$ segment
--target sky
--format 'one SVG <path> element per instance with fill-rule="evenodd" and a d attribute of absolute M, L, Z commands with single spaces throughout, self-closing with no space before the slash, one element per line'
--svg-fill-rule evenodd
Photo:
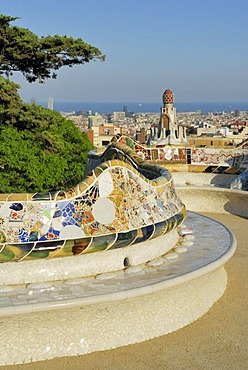
<path fill-rule="evenodd" d="M 23 100 L 29 102 L 33 96 L 36 101 L 46 101 L 50 95 L 55 101 L 102 102 L 160 102 L 165 89 L 170 88 L 174 93 L 177 102 L 248 102 L 248 0 L 93 0 L 0 0 L 0 14 L 21 17 L 13 25 L 26 28 L 40 36 L 60 34 L 80 38 L 86 42 L 99 48 L 106 57 L 106 62 L 93 61 L 79 66 L 61 68 L 57 74 L 57 79 L 47 80 L 45 84 L 27 83 L 21 73 L 17 73 L 11 78 L 21 85 L 20 94 Z"/>

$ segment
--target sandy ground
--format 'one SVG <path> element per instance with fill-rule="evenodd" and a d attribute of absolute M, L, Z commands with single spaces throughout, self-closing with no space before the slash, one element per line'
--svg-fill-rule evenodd
<path fill-rule="evenodd" d="M 238 242 L 237 250 L 232 258 L 226 265 L 226 269 L 228 276 L 228 286 L 223 296 L 204 316 L 193 323 L 173 333 L 141 343 L 103 352 L 98 352 L 83 356 L 60 358 L 47 361 L 15 366 L 5 366 L 0 369 L 11 370 L 75 370 L 79 369 L 96 370 L 156 370 L 163 369 L 176 370 L 187 369 L 244 370 L 248 370 L 248 220 L 233 215 L 207 214 L 209 216 L 227 225 L 236 235 Z"/>

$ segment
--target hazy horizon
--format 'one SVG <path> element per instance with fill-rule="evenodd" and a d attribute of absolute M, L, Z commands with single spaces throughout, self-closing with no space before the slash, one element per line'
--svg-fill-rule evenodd
<path fill-rule="evenodd" d="M 160 110 L 163 105 L 163 102 L 147 102 L 143 103 L 137 102 L 69 102 L 60 102 L 54 101 L 53 107 L 55 111 L 62 112 L 70 112 L 91 111 L 93 114 L 97 112 L 100 114 L 112 113 L 118 111 L 124 111 L 124 106 L 128 112 L 139 113 L 155 113 L 159 114 Z M 248 112 L 248 102 L 224 102 L 220 103 L 192 102 L 182 103 L 184 102 L 176 102 L 174 105 L 178 113 L 189 112 L 194 112 L 201 111 L 202 113 L 215 112 L 233 112 L 237 110 Z M 48 106 L 48 102 L 44 101 L 35 103 L 47 108 Z"/>
<path fill-rule="evenodd" d="M 136 104 L 134 103 L 140 104 L 138 103 L 145 104 L 147 103 L 152 104 L 162 104 L 162 101 L 156 100 L 158 101 L 138 101 L 140 100 L 134 101 L 129 101 L 121 100 L 117 101 L 111 100 L 107 101 L 93 100 L 56 100 L 56 102 L 61 103 L 112 103 L 119 103 L 123 104 L 128 103 Z M 220 104 L 233 103 L 237 103 L 248 104 L 248 100 L 240 101 L 239 100 L 235 101 L 236 100 L 228 101 L 195 101 L 191 100 L 193 101 L 178 101 L 174 102 L 174 105 L 179 104 L 184 104 L 201 103 Z M 48 98 L 44 100 L 39 100 L 35 102 L 39 103 L 45 103 L 49 97 L 46 97 Z M 30 101 L 26 100 L 24 100 L 28 103 Z"/>

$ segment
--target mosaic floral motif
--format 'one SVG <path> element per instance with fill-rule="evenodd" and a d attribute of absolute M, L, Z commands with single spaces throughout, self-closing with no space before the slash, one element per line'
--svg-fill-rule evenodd
<path fill-rule="evenodd" d="M 98 165 L 84 181 L 84 190 L 71 193 L 75 195 L 59 200 L 63 193 L 59 192 L 53 198 L 48 194 L 37 194 L 30 200 L 16 202 L 0 201 L 0 243 L 5 243 L 0 253 L 0 261 L 40 258 L 48 258 L 66 256 L 75 254 L 90 253 L 107 249 L 120 248 L 152 238 L 159 236 L 180 224 L 185 216 L 185 208 L 181 201 L 176 195 L 173 183 L 167 171 L 156 166 L 143 167 L 143 173 L 147 174 L 148 178 L 141 174 L 138 167 L 130 165 L 130 157 L 133 161 L 133 164 L 138 163 L 137 155 L 128 148 L 128 161 L 124 162 L 114 159 Z M 118 150 L 124 150 L 123 146 L 117 146 Z M 121 152 L 121 157 L 125 156 L 125 152 Z M 161 173 L 166 173 L 162 177 Z"/>
<path fill-rule="evenodd" d="M 185 163 L 197 165 L 213 165 L 217 166 L 224 165 L 228 167 L 233 167 L 238 168 L 243 166 L 248 167 L 248 141 L 244 142 L 239 148 L 229 149 L 220 149 L 180 147 L 178 146 L 173 148 L 168 146 L 160 147 L 151 147 L 143 145 L 125 136 L 117 136 L 114 141 L 123 143 L 134 149 L 141 158 L 150 161 L 161 161 L 170 163 Z M 214 166 L 213 171 L 217 168 Z"/>
<path fill-rule="evenodd" d="M 248 151 L 246 154 L 244 151 L 238 150 L 224 150 L 212 149 L 204 148 L 202 149 L 198 148 L 200 149 L 195 149 L 191 151 L 191 160 L 193 164 L 201 163 L 206 164 L 214 164 L 212 165 L 224 164 L 237 167 L 242 165 L 243 164 L 248 164 Z"/>

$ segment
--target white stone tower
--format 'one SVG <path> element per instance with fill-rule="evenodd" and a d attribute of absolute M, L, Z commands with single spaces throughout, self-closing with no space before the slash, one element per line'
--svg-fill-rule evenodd
<path fill-rule="evenodd" d="M 53 99 L 54 98 L 50 97 L 48 99 L 48 109 L 53 110 L 54 109 L 53 106 Z"/>
<path fill-rule="evenodd" d="M 152 136 L 151 143 L 153 145 L 169 145 L 182 144 L 187 142 L 186 133 L 186 128 L 178 125 L 177 121 L 176 112 L 176 108 L 173 106 L 174 102 L 174 94 L 170 89 L 166 89 L 163 95 L 163 105 L 161 108 L 160 119 L 157 133 L 156 131 L 152 132 Z"/>

